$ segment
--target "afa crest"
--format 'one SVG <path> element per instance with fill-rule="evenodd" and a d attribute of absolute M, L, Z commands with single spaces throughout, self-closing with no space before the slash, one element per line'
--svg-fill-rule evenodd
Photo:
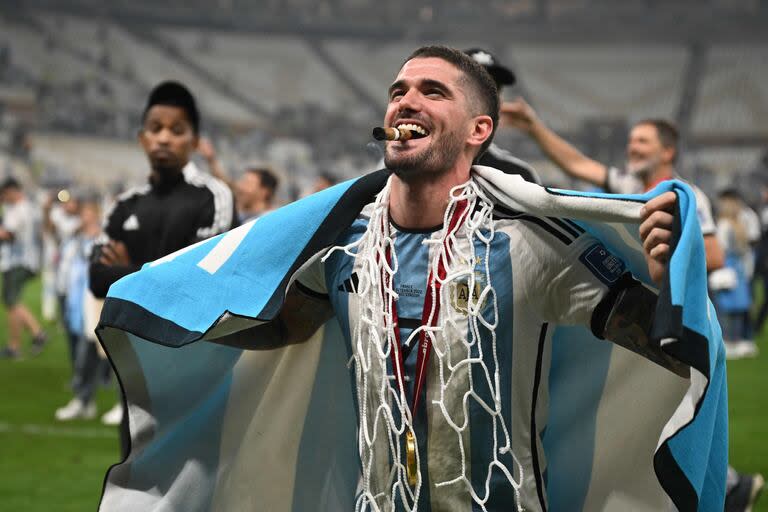
<path fill-rule="evenodd" d="M 450 290 L 450 299 L 452 307 L 461 314 L 466 315 L 468 314 L 468 304 L 470 296 L 470 292 L 469 283 L 465 282 L 459 282 L 457 283 L 452 283 Z M 482 289 L 478 280 L 475 280 L 472 292 L 472 300 L 475 302 L 479 300 Z"/>

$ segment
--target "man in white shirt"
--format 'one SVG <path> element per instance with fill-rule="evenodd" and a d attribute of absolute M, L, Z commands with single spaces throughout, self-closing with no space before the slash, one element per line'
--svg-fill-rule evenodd
<path fill-rule="evenodd" d="M 234 189 L 239 222 L 243 223 L 256 218 L 274 209 L 275 194 L 279 185 L 279 179 L 276 174 L 266 167 L 248 167 L 234 185 Z"/>
<path fill-rule="evenodd" d="M 66 317 L 66 308 L 71 258 L 64 257 L 64 248 L 76 234 L 80 226 L 79 200 L 75 197 L 60 196 L 57 201 L 57 197 L 51 194 L 43 206 L 43 256 L 41 261 L 43 281 L 44 292 L 55 294 L 62 320 Z M 70 330 L 66 321 L 62 321 L 69 346 L 70 361 L 74 367 L 77 351 L 79 336 Z M 52 271 L 53 277 L 47 279 L 46 270 Z"/>
<path fill-rule="evenodd" d="M 663 181 L 678 177 L 673 169 L 678 155 L 678 132 L 672 123 L 659 119 L 642 120 L 634 125 L 630 132 L 627 144 L 627 156 L 626 169 L 622 170 L 605 165 L 586 156 L 548 127 L 538 116 L 532 107 L 520 97 L 515 101 L 505 103 L 502 107 L 501 118 L 529 135 L 552 161 L 571 177 L 585 181 L 612 193 L 635 194 L 650 190 Z M 724 265 L 724 253 L 716 238 L 716 229 L 709 200 L 699 188 L 689 182 L 696 195 L 698 216 L 704 238 L 708 272 Z"/>
<path fill-rule="evenodd" d="M 33 353 L 38 353 L 46 342 L 46 336 L 37 320 L 25 305 L 20 302 L 24 286 L 29 279 L 39 270 L 40 250 L 38 224 L 39 217 L 23 192 L 19 183 L 13 178 L 8 178 L 0 187 L 0 196 L 4 205 L 2 225 L 0 229 L 0 270 L 3 276 L 2 289 L 2 300 L 8 312 L 8 344 L 0 353 L 1 358 L 20 358 L 20 342 L 23 328 L 27 328 L 33 335 Z"/>

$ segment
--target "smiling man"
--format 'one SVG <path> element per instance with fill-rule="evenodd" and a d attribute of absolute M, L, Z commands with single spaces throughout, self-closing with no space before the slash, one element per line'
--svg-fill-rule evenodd
<path fill-rule="evenodd" d="M 538 116 L 532 107 L 522 97 L 503 105 L 501 114 L 506 121 L 528 134 L 561 169 L 574 178 L 586 181 L 611 193 L 634 194 L 648 191 L 663 181 L 678 178 L 673 168 L 678 157 L 679 134 L 674 124 L 662 119 L 651 119 L 641 120 L 632 127 L 627 143 L 626 152 L 627 157 L 625 170 L 607 166 L 588 157 L 549 128 Z M 695 185 L 690 184 L 696 195 L 698 216 L 704 238 L 708 270 L 714 270 L 724 265 L 724 253 L 716 237 L 716 228 L 710 202 L 706 195 Z"/>
<path fill-rule="evenodd" d="M 105 301 L 98 334 L 116 369 L 131 416 L 131 452 L 108 472 L 100 510 L 236 510 L 465 512 L 571 510 L 667 510 L 722 510 L 724 501 L 727 412 L 721 338 L 710 317 L 701 240 L 687 234 L 699 231 L 691 188 L 674 181 L 640 199 L 548 189 L 473 162 L 491 140 L 499 111 L 496 87 L 482 66 L 460 51 L 438 45 L 419 48 L 404 61 L 390 87 L 383 131 L 389 136 L 409 134 L 386 143 L 386 167 L 314 194 L 228 233 L 162 259 L 113 285 Z M 669 227 L 678 220 L 682 231 L 677 241 Z"/>
<path fill-rule="evenodd" d="M 679 373 L 687 374 L 647 340 L 656 295 L 633 279 L 624 263 L 578 226 L 563 219 L 525 215 L 494 205 L 477 185 L 472 161 L 491 143 L 499 112 L 497 90 L 488 72 L 462 52 L 444 47 L 423 47 L 408 57 L 390 88 L 384 127 L 410 130 L 412 139 L 387 142 L 385 162 L 392 175 L 374 202 L 369 203 L 326 255 L 305 268 L 288 292 L 285 306 L 274 321 L 212 341 L 239 348 L 260 349 L 303 342 L 334 314 L 340 319 L 343 335 L 355 354 L 359 428 L 359 450 L 362 466 L 358 509 L 468 511 L 482 505 L 482 510 L 546 510 L 545 462 L 540 437 L 545 427 L 547 384 L 534 375 L 550 367 L 540 348 L 551 343 L 550 323 L 587 326 L 597 336 L 620 343 Z M 660 283 L 668 256 L 674 194 L 668 193 L 649 202 L 641 229 L 650 276 Z"/>

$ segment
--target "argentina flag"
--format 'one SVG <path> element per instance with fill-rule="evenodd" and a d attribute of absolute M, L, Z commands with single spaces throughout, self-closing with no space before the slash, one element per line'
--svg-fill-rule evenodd
<path fill-rule="evenodd" d="M 349 355 L 337 319 L 331 319 L 306 343 L 268 350 L 246 351 L 206 342 L 272 320 L 280 311 L 290 284 L 337 240 L 385 184 L 389 172 L 382 170 L 336 186 L 286 206 L 231 231 L 156 260 L 110 287 L 97 333 L 117 373 L 128 409 L 131 444 L 128 458 L 107 471 L 100 507 L 103 511 L 153 510 L 214 511 L 258 510 L 296 512 L 353 510 L 360 472 L 353 377 L 348 366 Z M 542 481 L 548 510 L 723 510 L 727 459 L 727 405 L 724 349 L 714 310 L 707 296 L 704 250 L 693 191 L 681 181 L 664 182 L 648 194 L 628 196 L 585 193 L 543 188 L 491 168 L 475 166 L 474 178 L 490 199 L 499 206 L 539 216 L 565 218 L 598 239 L 611 253 L 619 256 L 636 278 L 657 290 L 659 297 L 651 335 L 665 353 L 691 370 L 686 380 L 620 346 L 595 338 L 588 328 L 557 325 L 552 339 L 548 382 L 548 418 L 541 438 L 547 465 Z M 678 195 L 674 244 L 668 271 L 660 288 L 650 281 L 637 230 L 642 203 L 670 189 Z"/>

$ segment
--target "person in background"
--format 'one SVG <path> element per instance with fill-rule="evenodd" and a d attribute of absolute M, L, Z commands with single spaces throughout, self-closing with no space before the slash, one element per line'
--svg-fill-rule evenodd
<path fill-rule="evenodd" d="M 756 315 L 753 327 L 756 333 L 760 333 L 768 316 L 768 181 L 764 181 L 760 184 L 761 200 L 759 215 L 761 227 L 761 235 L 756 247 L 755 266 L 755 281 L 759 282 L 761 291 L 762 301 L 759 309 Z M 768 154 L 765 155 L 766 167 L 768 167 Z"/>
<path fill-rule="evenodd" d="M 725 266 L 710 274 L 710 286 L 721 325 L 726 348 L 726 356 L 730 359 L 737 359 L 747 357 L 756 357 L 758 353 L 757 346 L 751 338 L 752 334 L 750 310 L 752 304 L 751 281 L 751 271 L 753 250 L 748 227 L 748 222 L 744 222 L 744 204 L 738 191 L 729 187 L 719 194 L 718 203 L 717 235 L 720 243 L 725 251 Z"/>
<path fill-rule="evenodd" d="M 73 370 L 78 349 L 77 345 L 81 336 L 71 331 L 66 320 L 66 307 L 69 279 L 70 259 L 63 257 L 63 249 L 78 232 L 80 225 L 80 203 L 77 197 L 73 196 L 68 190 L 63 190 L 55 194 L 51 193 L 43 206 L 43 230 L 45 254 L 46 264 L 51 263 L 53 268 L 53 286 L 63 327 L 67 338 L 70 360 Z"/>
<path fill-rule="evenodd" d="M 339 180 L 337 176 L 329 172 L 323 172 L 318 175 L 314 182 L 310 193 L 315 193 L 324 190 L 333 186 L 337 184 Z"/>
<path fill-rule="evenodd" d="M 536 171 L 526 162 L 513 156 L 510 152 L 501 148 L 496 144 L 492 142 L 485 152 L 477 158 L 476 164 L 492 167 L 510 174 L 516 174 L 533 183 L 542 184 L 541 180 Z M 517 81 L 515 73 L 500 63 L 493 54 L 486 50 L 478 48 L 464 50 L 473 60 L 485 68 L 494 80 L 499 94 L 499 103 L 503 112 L 503 91 L 505 87 L 511 88 Z"/>
<path fill-rule="evenodd" d="M 664 180 L 680 179 L 674 168 L 678 155 L 679 136 L 676 127 L 668 121 L 661 119 L 646 119 L 635 124 L 630 131 L 626 150 L 627 160 L 625 169 L 620 169 L 595 161 L 584 154 L 549 128 L 538 116 L 532 107 L 522 97 L 502 105 L 501 116 L 504 120 L 529 135 L 552 161 L 571 177 L 585 181 L 610 193 L 625 194 L 636 194 L 648 191 Z M 704 240 L 707 270 L 711 271 L 723 267 L 724 255 L 716 236 L 716 228 L 709 199 L 695 184 L 688 183 L 695 192 L 697 203 L 697 212 Z"/>
<path fill-rule="evenodd" d="M 64 321 L 68 331 L 78 336 L 77 355 L 75 359 L 73 385 L 74 397 L 64 406 L 55 411 L 55 418 L 59 421 L 69 421 L 77 419 L 92 419 L 96 416 L 95 392 L 109 362 L 99 352 L 95 335 L 93 322 L 86 322 L 86 317 L 92 308 L 93 298 L 88 286 L 88 269 L 92 248 L 101 233 L 100 222 L 101 218 L 99 202 L 95 200 L 82 201 L 80 212 L 81 225 L 76 234 L 68 240 L 62 248 L 62 255 L 69 263 L 66 286 L 68 291 L 66 298 L 64 312 Z"/>
<path fill-rule="evenodd" d="M 277 175 L 271 170 L 265 167 L 251 167 L 246 169 L 242 176 L 235 182 L 235 194 L 238 213 L 240 223 L 244 223 L 259 217 L 275 208 L 275 197 L 279 182 Z"/>
<path fill-rule="evenodd" d="M 160 258 L 199 241 L 229 230 L 238 225 L 232 192 L 224 182 L 198 169 L 191 158 L 198 145 L 200 126 L 200 117 L 193 94 L 182 83 L 168 80 L 157 85 L 150 93 L 142 115 L 142 125 L 139 131 L 139 141 L 149 161 L 150 171 L 147 184 L 127 191 L 120 195 L 106 217 L 104 233 L 99 243 L 95 244 L 89 268 L 89 287 L 95 298 L 104 298 L 112 284 L 121 278 L 140 269 L 143 264 Z M 123 454 L 127 453 L 128 437 L 127 415 L 123 414 L 121 426 L 121 443 Z"/>
<path fill-rule="evenodd" d="M 0 195 L 3 205 L 3 216 L 0 231 L 0 271 L 2 271 L 2 298 L 8 314 L 7 344 L 0 352 L 0 357 L 14 359 L 21 358 L 21 338 L 24 328 L 32 333 L 32 354 L 36 355 L 41 351 L 47 340 L 46 334 L 33 314 L 21 301 L 21 296 L 26 284 L 39 271 L 40 257 L 40 235 L 39 216 L 24 193 L 20 184 L 16 179 L 9 177 L 0 186 Z"/>
<path fill-rule="evenodd" d="M 764 236 L 759 240 L 755 233 L 755 214 L 744 202 L 739 192 L 734 189 L 727 189 L 720 193 L 719 203 L 718 236 L 725 249 L 725 266 L 710 274 L 710 288 L 719 281 L 718 274 L 726 276 L 725 281 L 729 286 L 713 291 L 726 348 L 726 357 L 733 359 L 756 357 L 759 351 L 752 337 L 761 324 L 752 324 L 749 310 L 752 303 L 751 268 L 756 276 L 760 272 L 764 290 L 766 287 Z M 765 483 L 763 475 L 759 473 L 751 474 L 738 472 L 729 465 L 727 474 L 725 512 L 749 512 L 759 497 Z M 766 307 L 765 296 L 761 310 Z"/>
<path fill-rule="evenodd" d="M 235 184 L 218 158 L 216 150 L 211 139 L 207 137 L 200 137 L 197 148 L 197 152 L 205 161 L 210 171 L 212 176 L 225 183 L 233 190 Z"/>

